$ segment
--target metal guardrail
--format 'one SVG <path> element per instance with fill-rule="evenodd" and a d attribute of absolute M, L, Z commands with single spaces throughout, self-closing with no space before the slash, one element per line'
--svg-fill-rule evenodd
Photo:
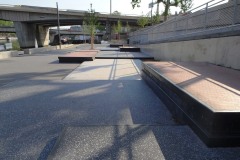
<path fill-rule="evenodd" d="M 209 31 L 219 30 L 221 28 L 229 28 L 229 26 L 235 26 L 240 24 L 240 0 L 212 0 L 187 12 L 174 17 L 169 18 L 166 22 L 138 30 L 129 34 L 129 38 L 131 43 L 136 44 L 147 44 L 170 39 L 174 39 L 174 37 L 179 37 L 189 35 L 193 35 L 200 32 Z"/>

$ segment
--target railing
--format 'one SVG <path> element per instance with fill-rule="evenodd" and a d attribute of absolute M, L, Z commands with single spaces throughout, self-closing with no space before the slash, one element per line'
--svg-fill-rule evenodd
<path fill-rule="evenodd" d="M 208 31 L 208 33 L 212 31 L 228 28 L 231 26 L 240 26 L 240 0 L 212 0 L 204 4 L 193 9 L 188 11 L 188 12 L 174 17 L 170 17 L 166 22 L 145 28 L 139 30 L 134 32 L 130 33 L 129 38 L 131 43 L 136 44 L 145 44 L 158 42 L 188 35 L 192 35 L 203 32 Z"/>

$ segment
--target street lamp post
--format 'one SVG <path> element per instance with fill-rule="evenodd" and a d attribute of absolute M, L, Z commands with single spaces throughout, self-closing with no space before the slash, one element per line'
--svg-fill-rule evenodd
<path fill-rule="evenodd" d="M 112 0 L 110 0 L 110 14 L 112 14 Z"/>
<path fill-rule="evenodd" d="M 57 26 L 58 30 L 59 44 L 61 50 L 61 41 L 60 30 L 60 26 L 59 15 L 58 2 L 56 2 L 57 10 L 57 14 L 58 28 Z"/>

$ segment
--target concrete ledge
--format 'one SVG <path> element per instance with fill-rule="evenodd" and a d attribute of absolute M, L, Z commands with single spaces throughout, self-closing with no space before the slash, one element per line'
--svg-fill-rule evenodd
<path fill-rule="evenodd" d="M 110 48 L 116 48 L 123 47 L 123 44 L 110 44 Z"/>
<path fill-rule="evenodd" d="M 66 54 L 67 55 L 60 56 L 58 57 L 59 61 L 59 63 L 81 63 L 85 61 L 92 61 L 94 60 L 96 55 L 98 51 L 99 50 L 81 50 L 83 51 L 78 51 Z"/>
<path fill-rule="evenodd" d="M 237 102 L 240 98 L 236 98 L 234 102 L 231 101 L 231 95 L 227 89 L 224 93 L 220 86 L 214 84 L 210 85 L 211 82 L 200 82 L 203 84 L 209 84 L 204 86 L 212 89 L 214 87 L 215 89 L 211 91 L 208 91 L 204 95 L 208 100 L 203 101 L 203 92 L 207 89 L 202 86 L 202 88 L 198 88 L 199 85 L 196 85 L 196 83 L 192 83 L 196 78 L 191 78 L 184 76 L 186 80 L 180 83 L 176 83 L 171 75 L 177 75 L 176 70 L 169 72 L 169 68 L 163 66 L 157 63 L 159 69 L 153 68 L 147 62 L 143 64 L 143 68 L 142 77 L 153 90 L 163 101 L 176 119 L 181 122 L 189 125 L 198 136 L 202 139 L 204 143 L 210 147 L 217 147 L 240 146 L 240 126 L 238 122 L 240 121 L 240 113 L 238 109 Z M 218 82 L 219 84 L 223 83 L 225 85 L 232 86 L 229 84 L 225 84 L 224 76 L 228 74 L 228 78 L 233 80 L 233 78 L 238 76 L 230 76 L 229 72 L 227 72 L 219 77 L 218 75 L 218 80 L 222 80 Z M 207 77 L 205 72 L 209 74 L 214 70 L 209 68 L 209 71 L 199 72 L 205 75 L 201 75 Z M 189 91 L 185 88 L 183 84 L 188 84 Z M 221 95 L 225 96 L 226 100 L 220 100 Z M 221 70 L 221 66 L 217 69 Z M 197 90 L 197 94 L 193 93 Z M 215 90 L 219 92 L 215 94 Z M 206 81 L 209 78 L 205 78 Z M 230 105 L 236 103 L 236 105 Z M 237 82 L 237 79 L 234 80 Z M 195 91 L 192 89 L 195 88 Z M 225 108 L 221 107 L 225 106 Z"/>
<path fill-rule="evenodd" d="M 22 51 L 2 51 L 4 52 L 0 52 L 0 59 L 4 59 L 12 57 L 16 57 L 20 55 L 23 55 L 25 53 Z"/>
<path fill-rule="evenodd" d="M 45 52 L 53 50 L 61 49 L 60 48 L 59 44 L 58 46 L 51 46 L 39 48 L 34 48 L 24 49 L 24 54 L 31 54 L 29 55 L 33 54 Z M 69 44 L 71 45 L 62 45 L 61 48 L 63 49 L 68 48 L 73 46 L 73 44 Z"/>
<path fill-rule="evenodd" d="M 140 48 L 134 47 L 118 47 L 120 48 L 120 52 L 141 52 Z"/>

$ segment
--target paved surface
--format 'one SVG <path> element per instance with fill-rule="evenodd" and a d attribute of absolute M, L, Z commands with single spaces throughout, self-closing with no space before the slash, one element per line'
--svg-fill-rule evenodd
<path fill-rule="evenodd" d="M 102 80 L 75 81 L 61 80 L 80 64 L 59 64 L 57 61 L 57 56 L 63 54 L 67 51 L 72 51 L 75 49 L 62 51 L 57 55 L 57 51 L 52 51 L 41 55 L 27 56 L 9 59 L 0 62 L 0 76 L 1 82 L 0 97 L 0 159 L 45 159 L 56 139 L 61 132 L 64 126 L 97 125 L 114 125 L 149 124 L 172 125 L 176 124 L 165 106 L 143 81 L 132 81 L 120 80 L 116 81 Z"/>
<path fill-rule="evenodd" d="M 96 59 L 152 59 L 154 58 L 144 53 L 138 52 L 128 52 L 112 51 L 100 51 L 102 52 L 98 52 L 97 56 L 96 54 Z"/>
<path fill-rule="evenodd" d="M 63 80 L 141 80 L 140 72 L 141 70 L 141 62 L 140 60 L 120 59 L 98 59 L 91 62 L 84 62 Z"/>
<path fill-rule="evenodd" d="M 105 125 L 119 125 L 119 130 L 123 131 L 125 125 L 133 125 L 137 124 L 146 125 L 157 125 L 157 127 L 140 127 L 139 132 L 137 130 L 137 135 L 144 135 L 143 139 L 136 136 L 137 141 L 133 142 L 131 131 L 138 126 L 129 126 L 130 130 L 125 132 L 130 136 L 130 141 L 125 145 L 121 143 L 124 139 L 119 139 L 119 135 L 114 140 L 118 139 L 120 140 L 118 144 L 123 145 L 123 151 L 117 147 L 120 145 L 115 145 L 112 155 L 111 148 L 105 148 L 99 154 L 105 155 L 111 159 L 111 155 L 131 156 L 131 149 L 127 151 L 125 147 L 129 147 L 131 142 L 138 149 L 159 145 L 160 150 L 155 154 L 165 159 L 239 159 L 240 148 L 207 148 L 187 126 L 183 126 L 175 122 L 165 105 L 161 101 L 142 80 L 72 80 L 62 80 L 81 64 L 59 64 L 57 58 L 60 55 L 82 49 L 89 49 L 89 45 L 79 45 L 79 46 L 66 50 L 51 51 L 37 55 L 12 58 L 0 61 L 0 155 L 0 159 L 30 159 L 38 159 L 42 160 L 46 159 L 63 129 L 69 126 L 76 126 L 72 129 L 77 132 L 72 132 L 74 137 L 82 141 L 81 134 L 76 134 L 83 125 L 87 126 L 96 125 L 99 131 Z M 153 134 L 156 140 L 153 144 L 148 144 L 145 140 L 153 141 Z M 116 144 L 107 140 L 106 143 L 110 145 Z M 133 148 L 132 153 L 137 154 Z M 145 144 L 139 147 L 138 144 Z"/>
<path fill-rule="evenodd" d="M 147 66 L 148 65 L 172 82 L 174 84 L 181 88 L 188 93 L 203 103 L 207 106 L 212 110 L 218 112 L 240 112 L 240 73 L 239 71 L 222 67 L 206 63 L 200 63 L 178 62 L 146 62 Z"/>
<path fill-rule="evenodd" d="M 66 160 L 70 159 L 73 160 L 82 159 L 80 160 L 95 159 L 117 159 L 121 160 L 126 159 L 137 159 L 135 160 L 144 159 L 158 160 L 164 158 L 159 146 L 152 131 L 148 127 L 140 126 L 136 126 L 130 125 L 132 126 L 89 126 L 77 127 L 73 128 L 71 127 L 66 129 L 61 137 L 61 141 L 56 145 L 53 151 L 49 157 L 49 159 L 60 160 L 58 159 Z"/>
<path fill-rule="evenodd" d="M 90 51 L 92 50 L 84 51 L 78 50 L 80 51 L 70 52 L 72 53 L 68 53 L 65 55 L 60 56 L 63 57 L 95 57 L 98 51 L 96 50 L 94 50 Z"/>
<path fill-rule="evenodd" d="M 131 159 L 136 160 L 144 160 L 148 159 L 167 160 L 230 160 L 234 159 L 238 160 L 240 156 L 239 148 L 231 149 L 233 148 L 207 148 L 192 131 L 188 126 L 157 126 L 133 125 L 129 126 L 90 126 L 72 127 L 66 128 L 60 138 L 61 139 L 54 148 L 49 159 L 73 160 L 102 159 L 127 160 Z"/>

